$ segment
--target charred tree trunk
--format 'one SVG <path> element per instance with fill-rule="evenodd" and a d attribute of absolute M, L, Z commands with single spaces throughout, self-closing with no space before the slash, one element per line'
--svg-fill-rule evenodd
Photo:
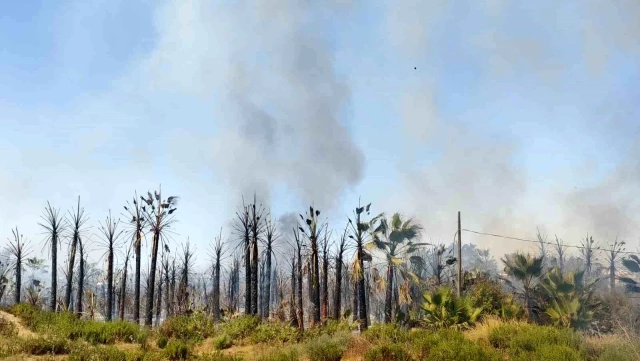
<path fill-rule="evenodd" d="M 301 249 L 302 247 L 301 240 L 296 230 L 294 230 L 297 248 L 296 251 L 297 258 L 296 262 L 297 292 L 297 314 L 298 324 L 300 331 L 304 331 L 304 318 L 303 295 L 303 284 L 302 261 Z"/>
<path fill-rule="evenodd" d="M 300 327 L 298 321 L 296 313 L 296 264 L 294 260 L 291 264 L 291 284 L 290 307 L 290 314 L 291 326 L 298 328 Z"/>
<path fill-rule="evenodd" d="M 392 304 L 393 288 L 394 290 L 393 283 L 393 265 L 391 261 L 389 261 L 387 267 L 387 284 L 385 297 L 384 314 L 384 322 L 389 324 L 392 320 Z"/>
<path fill-rule="evenodd" d="M 265 294 L 264 303 L 264 316 L 268 318 L 270 317 L 271 288 L 272 274 L 272 240 L 267 240 L 266 259 L 266 272 L 267 276 L 265 280 L 265 285 L 264 296 Z"/>
<path fill-rule="evenodd" d="M 83 312 L 83 297 L 84 289 L 85 267 L 85 262 L 83 246 L 81 239 L 78 239 L 78 244 L 80 252 L 80 256 L 78 274 L 78 282 L 76 304 L 76 313 L 78 317 L 81 317 Z"/>
<path fill-rule="evenodd" d="M 155 292 L 157 261 L 160 236 L 158 232 L 154 232 L 152 243 L 151 263 L 150 268 L 149 276 L 147 284 L 148 285 L 147 294 L 147 299 L 145 312 L 146 312 L 145 322 L 145 326 L 151 327 L 153 322 L 154 298 Z"/>
<path fill-rule="evenodd" d="M 142 235 L 140 231 L 136 231 L 135 234 L 134 248 L 135 258 L 135 265 L 134 288 L 134 302 L 133 317 L 136 324 L 139 324 L 141 320 L 140 315 L 140 308 L 141 286 L 141 249 Z"/>
<path fill-rule="evenodd" d="M 213 283 L 213 298 L 212 302 L 213 314 L 213 318 L 215 322 L 219 322 L 221 318 L 220 315 L 220 260 L 219 255 L 214 266 Z"/>
<path fill-rule="evenodd" d="M 124 265 L 123 274 L 123 275 L 121 283 L 120 298 L 119 311 L 119 318 L 122 322 L 123 321 L 125 316 L 126 292 L 126 288 L 128 272 L 128 255 Z"/>

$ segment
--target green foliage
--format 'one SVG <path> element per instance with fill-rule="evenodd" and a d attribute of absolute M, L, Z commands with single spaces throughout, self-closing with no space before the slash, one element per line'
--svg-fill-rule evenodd
<path fill-rule="evenodd" d="M 174 361 L 179 360 L 187 360 L 191 355 L 191 347 L 192 345 L 181 340 L 171 339 L 168 343 L 163 351 L 165 357 L 170 360 Z"/>
<path fill-rule="evenodd" d="M 254 343 L 268 343 L 276 341 L 282 343 L 293 341 L 297 339 L 298 334 L 298 330 L 284 323 L 276 322 L 265 322 L 260 324 L 251 331 L 249 338 Z"/>
<path fill-rule="evenodd" d="M 427 293 L 423 296 L 425 301 L 422 308 L 425 312 L 425 320 L 430 326 L 439 327 L 468 328 L 474 324 L 481 314 L 482 308 L 473 307 L 469 299 L 465 297 L 459 297 L 455 296 L 451 288 L 447 286 L 443 286 L 433 293 Z"/>
<path fill-rule="evenodd" d="M 231 338 L 225 333 L 223 333 L 215 338 L 213 341 L 214 348 L 217 350 L 221 350 L 229 348 L 233 345 L 233 342 Z"/>
<path fill-rule="evenodd" d="M 519 320 L 523 318 L 524 314 L 524 310 L 521 305 L 517 303 L 512 295 L 509 295 L 502 301 L 499 315 L 502 320 Z"/>
<path fill-rule="evenodd" d="M 254 316 L 242 316 L 231 320 L 224 324 L 223 323 L 223 328 L 224 332 L 228 334 L 234 340 L 238 339 L 242 339 L 248 337 L 260 323 L 260 319 Z"/>
<path fill-rule="evenodd" d="M 630 255 L 629 257 L 622 260 L 623 265 L 628 271 L 635 274 L 640 273 L 640 258 L 635 255 Z M 627 277 L 621 277 L 620 280 L 625 284 L 627 291 L 635 293 L 640 293 L 640 283 L 631 278 Z"/>
<path fill-rule="evenodd" d="M 488 279 L 483 279 L 472 286 L 468 293 L 469 303 L 475 308 L 481 308 L 485 314 L 500 315 L 504 302 L 507 298 L 507 296 L 502 290 L 501 285 Z"/>
<path fill-rule="evenodd" d="M 396 344 L 383 344 L 381 345 L 375 346 L 367 351 L 364 357 L 365 361 L 411 361 L 412 359 L 408 352 L 407 352 L 403 346 Z"/>
<path fill-rule="evenodd" d="M 268 353 L 257 358 L 257 361 L 296 361 L 300 360 L 299 353 L 297 349 L 293 347 L 288 347 L 288 348 L 272 351 Z"/>
<path fill-rule="evenodd" d="M 556 350 L 557 355 L 565 355 L 567 360 L 573 360 L 573 353 L 566 350 L 575 351 L 580 358 L 581 352 L 584 348 L 580 336 L 576 333 L 569 329 L 560 329 L 549 326 L 541 326 L 529 324 L 505 324 L 492 329 L 489 334 L 489 341 L 492 346 L 496 348 L 506 350 L 512 359 L 524 359 L 544 360 L 546 356 L 554 352 L 552 349 Z M 552 360 L 561 360 L 561 358 L 555 358 Z"/>
<path fill-rule="evenodd" d="M 602 351 L 596 360 L 600 361 L 635 361 L 640 359 L 640 344 L 620 343 L 613 343 L 615 344 L 606 345 L 602 350 Z"/>
<path fill-rule="evenodd" d="M 584 271 L 575 272 L 562 273 L 559 268 L 554 268 L 547 276 L 541 284 L 546 291 L 550 299 L 549 305 L 546 311 L 555 325 L 579 329 L 583 329 L 587 328 L 593 319 L 594 312 L 600 304 L 594 301 L 594 286 L 597 280 L 587 284 L 584 283 Z"/>
<path fill-rule="evenodd" d="M 388 324 L 380 324 L 374 325 L 370 327 L 362 334 L 365 339 L 370 342 L 375 343 L 397 343 L 406 342 L 410 337 L 410 333 L 405 329 L 394 323 Z"/>
<path fill-rule="evenodd" d="M 32 355 L 41 355 L 54 354 L 52 355 L 68 354 L 72 350 L 68 340 L 61 338 L 49 338 L 39 337 L 37 338 L 27 338 L 22 340 L 21 347 L 22 352 Z"/>
<path fill-rule="evenodd" d="M 160 335 L 170 338 L 198 342 L 213 335 L 215 331 L 215 326 L 212 320 L 203 313 L 199 312 L 186 316 L 178 316 L 170 318 L 163 322 L 158 331 Z"/>
<path fill-rule="evenodd" d="M 16 326 L 11 322 L 5 319 L 0 317 L 0 336 L 3 337 L 8 337 L 17 336 L 18 332 Z"/>
<path fill-rule="evenodd" d="M 515 361 L 580 361 L 585 359 L 580 352 L 565 345 L 552 345 L 542 344 L 532 351 L 522 352 L 512 358 Z"/>
<path fill-rule="evenodd" d="M 102 347 L 82 348 L 74 351 L 69 354 L 68 360 L 71 361 L 123 361 L 128 359 L 127 353 L 112 346 L 108 347 Z"/>
<path fill-rule="evenodd" d="M 350 339 L 350 335 L 347 333 L 338 333 L 332 337 L 327 335 L 322 335 L 315 339 L 309 341 L 306 345 L 306 351 L 309 361 L 340 361 L 343 355 L 346 351 L 348 347 Z"/>
<path fill-rule="evenodd" d="M 161 335 L 157 338 L 156 342 L 156 346 L 161 349 L 163 349 L 167 346 L 168 340 L 167 336 Z"/>
<path fill-rule="evenodd" d="M 337 333 L 344 332 L 348 332 L 352 331 L 352 327 L 347 321 L 343 319 L 344 320 L 327 320 L 325 327 L 317 327 L 305 329 L 304 338 L 310 340 L 316 338 L 322 335 L 329 335 L 331 336 Z"/>
<path fill-rule="evenodd" d="M 200 361 L 243 361 L 243 358 L 238 356 L 225 355 L 220 352 L 214 352 L 216 353 L 212 353 L 204 355 L 199 356 L 198 359 Z"/>
<path fill-rule="evenodd" d="M 140 342 L 146 337 L 146 332 L 133 323 L 121 321 L 107 322 L 102 322 L 78 319 L 74 314 L 66 312 L 58 313 L 46 312 L 27 304 L 18 304 L 11 308 L 11 312 L 22 320 L 26 327 L 37 333 L 53 335 L 73 341 L 79 339 L 86 341 L 92 344 L 112 344 L 118 341 L 131 343 Z"/>

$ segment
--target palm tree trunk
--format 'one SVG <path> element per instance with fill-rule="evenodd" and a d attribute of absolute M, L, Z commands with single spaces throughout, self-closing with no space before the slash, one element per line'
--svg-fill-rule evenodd
<path fill-rule="evenodd" d="M 213 312 L 213 318 L 215 322 L 220 321 L 220 266 L 220 259 L 218 258 L 215 265 L 214 269 L 213 286 L 213 300 L 212 304 Z"/>
<path fill-rule="evenodd" d="M 83 312 L 83 300 L 84 286 L 85 266 L 85 262 L 83 248 L 81 239 L 79 241 L 80 255 L 79 265 L 77 294 L 76 305 L 76 312 L 78 317 L 81 317 Z"/>
<path fill-rule="evenodd" d="M 303 296 L 303 280 L 302 265 L 301 248 L 298 242 L 297 253 L 297 260 L 296 265 L 297 269 L 296 273 L 297 279 L 297 312 L 298 324 L 300 331 L 304 331 L 304 319 Z"/>
<path fill-rule="evenodd" d="M 387 267 L 387 285 L 385 297 L 384 316 L 384 323 L 390 323 L 392 319 L 392 298 L 394 286 L 393 288 L 393 268 L 392 263 L 390 260 Z"/>
<path fill-rule="evenodd" d="M 363 258 L 364 256 L 361 241 L 358 245 L 358 260 L 360 269 L 362 273 L 358 279 L 358 305 L 359 317 L 362 329 L 367 329 L 368 325 L 368 319 L 367 307 L 366 300 L 367 302 L 366 294 L 367 290 L 366 287 L 364 269 L 364 263 Z"/>
<path fill-rule="evenodd" d="M 20 249 L 20 254 L 16 256 L 15 275 L 16 282 L 15 287 L 15 303 L 18 304 L 21 302 L 21 298 L 22 274 L 22 256 L 21 251 Z"/>
<path fill-rule="evenodd" d="M 329 277 L 328 270 L 328 256 L 325 251 L 323 254 L 322 272 L 322 276 L 321 293 L 322 294 L 321 301 L 321 320 L 324 325 L 328 316 L 328 275 Z"/>
<path fill-rule="evenodd" d="M 113 244 L 110 244 L 108 254 L 107 260 L 108 264 L 107 277 L 107 301 L 106 320 L 111 322 L 113 311 Z"/>
<path fill-rule="evenodd" d="M 342 288 L 342 254 L 340 253 L 336 258 L 336 276 L 334 294 L 333 319 L 337 320 L 340 319 L 341 312 Z"/>
<path fill-rule="evenodd" d="M 268 319 L 270 315 L 271 288 L 272 268 L 272 245 L 269 241 L 267 245 L 266 255 L 267 259 L 266 260 L 266 273 L 267 275 L 265 285 L 265 299 L 264 301 L 265 315 Z"/>
<path fill-rule="evenodd" d="M 249 239 L 249 235 L 247 233 L 245 236 L 245 243 L 246 247 L 245 252 L 245 314 L 251 314 L 252 300 L 252 280 L 251 257 L 251 243 Z"/>
<path fill-rule="evenodd" d="M 58 239 L 57 234 L 52 236 L 51 241 L 51 255 L 52 259 L 51 264 L 51 293 L 49 303 L 49 308 L 51 312 L 56 312 L 57 284 L 57 243 Z"/>
<path fill-rule="evenodd" d="M 125 263 L 123 271 L 123 277 L 121 283 L 120 297 L 119 312 L 119 318 L 122 322 L 124 320 L 125 312 L 126 287 L 127 282 L 128 260 L 128 256 L 125 262 Z"/>
<path fill-rule="evenodd" d="M 73 237 L 69 257 L 69 261 L 67 275 L 67 281 L 65 293 L 65 300 L 64 304 L 66 309 L 68 310 L 71 304 L 72 286 L 74 269 L 75 265 L 75 260 L 77 248 L 77 240 L 78 236 L 74 233 Z"/>
<path fill-rule="evenodd" d="M 148 282 L 146 310 L 145 326 L 151 327 L 153 320 L 154 294 L 155 288 L 157 260 L 159 244 L 159 233 L 155 232 L 153 236 L 152 252 L 150 270 Z"/>
<path fill-rule="evenodd" d="M 312 255 L 311 266 L 311 285 L 312 293 L 311 291 L 312 301 L 312 320 L 313 322 L 312 327 L 318 324 L 321 320 L 320 316 L 320 290 L 319 269 L 318 242 L 317 238 L 312 235 L 311 240 Z"/>
<path fill-rule="evenodd" d="M 156 325 L 160 325 L 160 319 L 162 307 L 162 298 L 163 286 L 162 288 L 163 282 L 163 274 L 162 267 L 160 270 L 158 286 L 158 290 L 156 302 L 156 312 L 155 316 L 156 320 Z"/>
<path fill-rule="evenodd" d="M 141 286 L 141 235 L 139 231 L 136 231 L 136 236 L 134 248 L 135 248 L 135 268 L 134 291 L 134 304 L 133 317 L 137 325 L 140 323 L 140 308 Z"/>
<path fill-rule="evenodd" d="M 253 315 L 258 315 L 258 285 L 259 281 L 258 266 L 258 251 L 257 238 L 252 239 L 251 249 L 252 253 L 251 266 L 251 313 Z"/>

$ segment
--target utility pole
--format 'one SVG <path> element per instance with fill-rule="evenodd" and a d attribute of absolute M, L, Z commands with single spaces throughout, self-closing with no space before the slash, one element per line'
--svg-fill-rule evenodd
<path fill-rule="evenodd" d="M 462 255 L 461 232 L 461 218 L 460 211 L 458 211 L 458 236 L 457 253 L 458 257 L 457 262 L 457 266 L 458 270 L 457 275 L 457 294 L 460 298 L 462 291 Z"/>

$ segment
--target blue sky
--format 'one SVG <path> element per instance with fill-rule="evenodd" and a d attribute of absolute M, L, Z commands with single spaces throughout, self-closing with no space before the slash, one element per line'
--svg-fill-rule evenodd
<path fill-rule="evenodd" d="M 564 6 L 555 1 L 525 2 L 502 0 L 466 1 L 334 1 L 315 6 L 296 0 L 262 2 L 154 1 L 68 1 L 12 2 L 0 16 L 0 163 L 4 171 L 0 178 L 0 232 L 8 236 L 16 225 L 35 243 L 42 238 L 37 222 L 47 200 L 66 211 L 80 194 L 96 231 L 109 209 L 119 212 L 126 199 L 162 184 L 164 191 L 181 196 L 175 242 L 188 238 L 204 251 L 221 226 L 227 231 L 240 195 L 259 190 L 275 216 L 304 210 L 310 201 L 324 209 L 331 225 L 340 228 L 360 195 L 378 212 L 401 211 L 425 224 L 428 239 L 447 241 L 455 230 L 455 211 L 462 210 L 467 228 L 532 238 L 537 225 L 575 245 L 589 231 L 608 243 L 617 234 L 636 244 L 638 206 L 631 201 L 640 194 L 640 167 L 636 157 L 639 126 L 637 104 L 640 53 L 638 17 L 640 8 L 634 1 L 583 1 Z M 505 251 L 519 246 L 470 235 L 467 240 Z"/>

